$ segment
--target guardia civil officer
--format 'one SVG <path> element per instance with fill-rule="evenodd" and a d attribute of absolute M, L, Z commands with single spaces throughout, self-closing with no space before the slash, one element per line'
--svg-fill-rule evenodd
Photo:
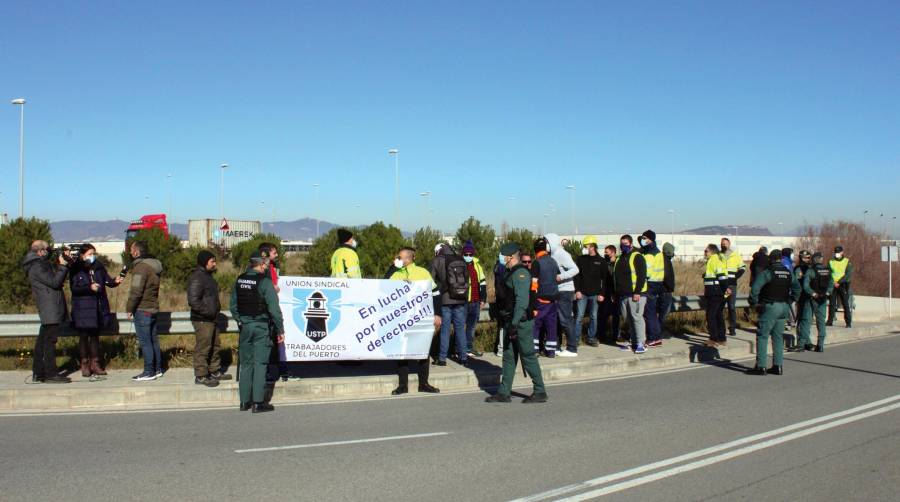
<path fill-rule="evenodd" d="M 746 372 L 752 375 L 766 375 L 767 351 L 768 340 L 771 336 L 773 345 L 773 365 L 767 372 L 773 374 L 782 375 L 783 354 L 784 348 L 783 335 L 785 324 L 789 315 L 789 304 L 799 297 L 801 287 L 795 276 L 784 266 L 780 250 L 773 250 L 769 257 L 770 265 L 767 269 L 757 276 L 751 288 L 750 301 L 751 306 L 760 305 L 763 310 L 760 317 L 757 335 L 757 359 L 755 367 Z"/>
<path fill-rule="evenodd" d="M 533 394 L 525 398 L 523 403 L 545 403 L 548 398 L 543 382 L 541 370 L 535 354 L 533 342 L 533 322 L 536 306 L 536 295 L 531 292 L 532 273 L 520 263 L 520 247 L 514 243 L 508 243 L 500 247 L 507 271 L 504 280 L 496 286 L 503 289 L 504 304 L 501 308 L 503 318 L 508 320 L 504 334 L 504 345 L 501 382 L 497 393 L 484 400 L 490 403 L 509 403 L 516 370 L 516 357 L 521 358 L 524 371 L 531 377 L 533 384 Z"/>
<path fill-rule="evenodd" d="M 245 273 L 238 277 L 231 295 L 230 311 L 240 327 L 239 346 L 241 377 L 239 384 L 240 410 L 245 411 L 252 408 L 253 413 L 273 411 L 274 407 L 266 402 L 264 396 L 267 366 L 273 345 L 269 327 L 270 321 L 274 327 L 278 343 L 282 343 L 284 339 L 283 319 L 274 285 L 267 271 L 268 263 L 258 250 L 250 256 L 250 266 Z"/>
<path fill-rule="evenodd" d="M 805 275 L 803 283 L 803 291 L 810 298 L 805 307 L 806 311 L 804 315 L 807 320 L 806 344 L 800 350 L 810 350 L 814 347 L 810 344 L 810 320 L 814 315 L 818 334 L 817 343 L 815 347 L 815 352 L 823 352 L 826 338 L 826 316 L 829 299 L 833 291 L 832 272 L 830 268 L 823 263 L 824 259 L 821 252 L 817 252 L 812 255 L 813 266 Z"/>
<path fill-rule="evenodd" d="M 797 339 L 793 351 L 802 351 L 811 349 L 810 335 L 812 316 L 812 310 L 807 307 L 812 296 L 806 294 L 805 289 L 801 289 L 801 293 L 796 305 L 797 331 Z M 807 274 L 812 272 L 812 254 L 807 250 L 800 250 L 800 261 L 794 269 L 793 274 L 801 285 L 803 285 Z"/>

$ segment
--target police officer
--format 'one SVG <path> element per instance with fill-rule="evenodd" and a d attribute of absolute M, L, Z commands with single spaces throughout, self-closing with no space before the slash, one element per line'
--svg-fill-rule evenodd
<path fill-rule="evenodd" d="M 843 310 L 846 327 L 850 328 L 852 321 L 852 309 L 850 303 L 850 284 L 853 268 L 849 261 L 844 255 L 844 250 L 842 246 L 836 246 L 834 249 L 834 258 L 829 261 L 833 285 L 833 293 L 831 297 L 828 317 L 827 326 L 832 326 L 839 299 Z"/>
<path fill-rule="evenodd" d="M 357 279 L 361 278 L 361 269 L 358 255 L 356 251 L 357 243 L 352 232 L 346 229 L 340 228 L 337 233 L 339 247 L 333 254 L 331 260 L 331 277 L 340 278 L 352 278 Z"/>
<path fill-rule="evenodd" d="M 257 249 L 250 257 L 250 266 L 245 273 L 238 277 L 232 292 L 230 310 L 240 329 L 239 346 L 241 377 L 239 384 L 240 410 L 245 411 L 252 408 L 253 413 L 273 411 L 274 407 L 264 401 L 264 392 L 266 377 L 266 369 L 273 345 L 269 324 L 273 324 L 278 343 L 283 343 L 284 339 L 283 319 L 275 289 L 267 270 L 267 261 Z"/>
<path fill-rule="evenodd" d="M 783 337 L 784 327 L 789 315 L 789 303 L 799 297 L 801 289 L 800 285 L 796 278 L 782 263 L 781 250 L 773 250 L 769 256 L 770 266 L 757 277 L 751 288 L 750 301 L 751 306 L 761 305 L 763 311 L 760 317 L 757 335 L 757 359 L 755 367 L 746 372 L 752 375 L 766 375 L 767 351 L 768 340 L 771 335 L 773 346 L 773 365 L 767 372 L 778 375 L 784 374 L 782 367 L 784 346 Z"/>
<path fill-rule="evenodd" d="M 536 306 L 536 296 L 531 292 L 532 275 L 520 262 L 520 247 L 514 243 L 508 243 L 500 247 L 507 271 L 505 278 L 497 287 L 505 289 L 502 297 L 505 301 L 501 309 L 503 317 L 508 320 L 504 334 L 504 345 L 501 382 L 497 393 L 484 400 L 489 403 L 509 403 L 516 369 L 516 357 L 521 358 L 523 369 L 531 378 L 533 383 L 533 394 L 524 399 L 523 403 L 545 403 L 548 398 L 543 382 L 541 370 L 533 347 L 533 319 Z"/>
<path fill-rule="evenodd" d="M 812 255 L 813 266 L 805 275 L 803 283 L 803 291 L 809 299 L 806 305 L 807 312 L 803 313 L 807 320 L 806 342 L 800 350 L 810 350 L 814 347 L 810 343 L 809 333 L 810 329 L 810 320 L 815 316 L 818 335 L 817 343 L 815 347 L 815 352 L 823 352 L 826 338 L 826 315 L 829 298 L 832 294 L 834 286 L 831 277 L 831 269 L 823 263 L 824 259 L 822 253 L 817 252 Z"/>
<path fill-rule="evenodd" d="M 807 308 L 810 300 L 812 296 L 806 294 L 805 289 L 801 289 L 801 293 L 796 305 L 797 319 L 797 337 L 793 351 L 798 351 L 810 350 L 811 346 L 810 334 L 812 317 L 812 310 Z M 800 262 L 795 268 L 793 274 L 802 287 L 805 280 L 805 276 L 811 271 L 812 265 L 812 254 L 807 250 L 800 250 Z"/>

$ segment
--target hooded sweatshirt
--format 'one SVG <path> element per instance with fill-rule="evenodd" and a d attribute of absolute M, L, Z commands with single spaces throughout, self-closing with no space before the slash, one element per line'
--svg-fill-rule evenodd
<path fill-rule="evenodd" d="M 561 245 L 561 238 L 556 234 L 551 233 L 545 235 L 549 246 L 551 256 L 558 264 L 560 279 L 558 286 L 559 291 L 564 292 L 574 292 L 575 288 L 574 279 L 580 271 L 572 257 Z"/>
<path fill-rule="evenodd" d="M 159 301 L 159 295 L 160 279 L 163 269 L 161 262 L 154 258 L 149 257 L 145 258 L 138 258 L 133 261 L 132 268 L 131 286 L 125 312 L 133 313 L 139 310 L 147 313 L 154 314 L 158 313 L 160 308 Z"/>
<path fill-rule="evenodd" d="M 22 262 L 25 273 L 31 285 L 33 295 L 38 309 L 41 325 L 50 325 L 59 324 L 65 321 L 67 314 L 65 298 L 63 292 L 63 285 L 69 268 L 63 266 L 53 266 L 46 257 L 39 256 L 34 252 L 29 250 Z"/>
<path fill-rule="evenodd" d="M 674 293 L 675 289 L 675 274 L 672 260 L 675 253 L 675 246 L 667 242 L 663 245 L 664 263 L 665 270 L 664 273 L 664 281 L 663 281 L 665 290 L 670 293 Z"/>

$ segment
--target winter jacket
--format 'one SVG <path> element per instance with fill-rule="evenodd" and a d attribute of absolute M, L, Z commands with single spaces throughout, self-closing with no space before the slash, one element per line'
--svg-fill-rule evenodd
<path fill-rule="evenodd" d="M 753 254 L 750 266 L 751 280 L 751 284 L 754 282 L 756 277 L 768 268 L 769 264 L 768 254 L 758 251 Z"/>
<path fill-rule="evenodd" d="M 78 260 L 70 271 L 70 287 L 72 295 L 71 317 L 74 327 L 79 330 L 97 330 L 106 328 L 112 320 L 112 316 L 106 288 L 114 288 L 118 286 L 114 278 L 110 276 L 102 263 L 96 261 L 92 264 Z M 91 284 L 98 284 L 99 288 L 96 292 L 91 289 Z"/>
<path fill-rule="evenodd" d="M 614 270 L 615 291 L 618 296 L 622 298 L 638 294 L 646 293 L 647 277 L 647 270 L 645 261 L 642 255 L 635 249 L 630 252 L 621 254 L 617 259 Z M 635 281 L 632 280 L 631 259 L 632 254 L 634 254 Z"/>
<path fill-rule="evenodd" d="M 548 243 L 551 257 L 558 263 L 560 280 L 558 285 L 559 291 L 567 291 L 574 292 L 575 288 L 574 279 L 578 273 L 579 269 L 569 253 L 561 246 L 561 238 L 556 234 L 551 233 L 545 236 Z"/>
<path fill-rule="evenodd" d="M 139 310 L 151 314 L 158 313 L 160 308 L 159 301 L 159 294 L 160 280 L 163 269 L 161 262 L 154 258 L 138 258 L 133 261 L 131 272 L 131 286 L 125 311 L 132 314 Z"/>
<path fill-rule="evenodd" d="M 663 245 L 664 265 L 665 268 L 664 273 L 664 279 L 663 284 L 666 292 L 674 294 L 676 285 L 674 268 L 672 260 L 674 256 L 675 249 L 673 245 L 667 242 Z"/>
<path fill-rule="evenodd" d="M 203 267 L 198 266 L 193 272 L 190 277 L 187 284 L 187 299 L 191 310 L 190 315 L 191 320 L 211 322 L 215 322 L 221 309 L 218 284 L 213 277 L 212 273 L 208 271 Z"/>
<path fill-rule="evenodd" d="M 533 260 L 531 272 L 533 276 L 533 282 L 537 282 L 537 288 L 536 292 L 539 300 L 546 302 L 551 302 L 556 301 L 559 297 L 559 286 L 556 281 L 559 269 L 557 262 L 547 253 L 542 251 L 538 253 Z"/>
<path fill-rule="evenodd" d="M 608 273 L 608 267 L 607 262 L 602 255 L 598 254 L 593 256 L 589 255 L 578 256 L 576 263 L 579 272 L 575 279 L 575 290 L 583 295 L 592 296 L 601 295 L 604 291 L 605 279 Z"/>
<path fill-rule="evenodd" d="M 435 257 L 432 261 L 430 270 L 428 270 L 435 282 L 439 291 L 443 291 L 441 294 L 441 304 L 448 306 L 460 305 L 467 303 L 465 300 L 457 300 L 451 299 L 446 287 L 447 275 L 446 264 L 448 259 L 456 254 L 448 244 L 443 244 Z"/>
<path fill-rule="evenodd" d="M 29 250 L 22 262 L 26 275 L 31 285 L 33 296 L 38 309 L 41 325 L 50 325 L 63 323 L 66 319 L 67 313 L 66 304 L 63 289 L 63 285 L 69 269 L 65 266 L 58 266 L 51 264 L 47 257 L 38 256 L 35 252 Z"/>

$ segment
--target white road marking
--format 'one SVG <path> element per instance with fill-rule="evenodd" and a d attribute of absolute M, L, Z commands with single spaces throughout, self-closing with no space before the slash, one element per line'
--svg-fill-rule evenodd
<path fill-rule="evenodd" d="M 807 420 L 769 431 L 745 437 L 667 459 L 547 491 L 527 497 L 517 499 L 513 502 L 530 502 L 549 499 L 649 472 L 661 468 L 670 466 L 759 441 L 768 440 L 761 443 L 736 450 L 633 480 L 610 486 L 619 487 L 616 492 L 636 485 L 628 485 L 635 481 L 644 479 L 648 482 L 661 478 L 654 477 L 667 472 L 666 477 L 755 451 L 834 427 L 900 408 L 900 393 L 891 397 L 869 403 L 845 410 Z M 606 487 L 588 493 L 592 494 L 589 498 L 605 495 L 604 491 L 612 487 Z M 582 494 L 565 500 L 585 500 L 579 497 L 588 494 Z M 774 439 L 769 439 L 786 433 L 793 433 Z M 696 464 L 696 466 L 685 470 L 678 470 Z M 822 424 L 837 419 L 841 420 Z M 809 427 L 810 429 L 794 432 Z M 734 452 L 742 452 L 735 456 Z"/>
<path fill-rule="evenodd" d="M 721 462 L 757 451 L 840 426 L 899 409 L 900 403 L 895 404 L 876 409 L 863 413 L 831 422 L 752 445 L 711 457 L 638 478 L 609 486 L 596 490 L 561 499 L 560 502 L 571 502 L 588 500 L 624 490 Z"/>
<path fill-rule="evenodd" d="M 428 433 L 409 435 L 394 436 L 374 438 L 329 442 L 309 444 L 280 446 L 274 447 L 235 450 L 234 453 L 249 453 L 266 452 L 299 449 L 321 447 L 337 446 L 366 443 L 381 442 L 397 440 L 415 439 L 450 435 L 450 432 L 436 432 L 434 433 Z"/>

